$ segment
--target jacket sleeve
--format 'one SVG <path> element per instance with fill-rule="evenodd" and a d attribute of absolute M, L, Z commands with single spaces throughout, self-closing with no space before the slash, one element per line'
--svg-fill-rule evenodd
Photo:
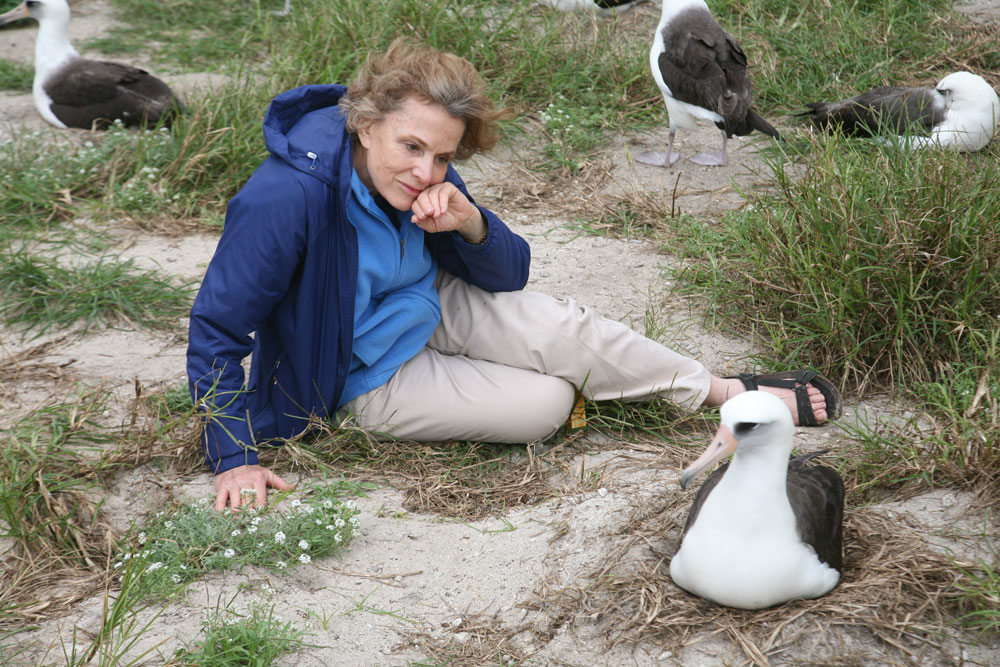
<path fill-rule="evenodd" d="M 306 200 L 303 186 L 292 170 L 272 157 L 264 163 L 229 204 L 223 233 L 206 273 L 191 312 L 187 361 L 189 385 L 195 405 L 204 411 L 205 425 L 202 441 L 206 462 L 215 474 L 240 465 L 255 464 L 257 459 L 249 418 L 250 401 L 242 361 L 254 350 L 251 335 L 262 324 L 285 293 L 297 269 L 306 241 Z"/>
<path fill-rule="evenodd" d="M 470 283 L 490 292 L 522 290 L 528 281 L 530 262 L 530 248 L 524 239 L 510 230 L 496 214 L 477 204 L 487 226 L 487 238 L 482 244 L 474 245 L 464 240 L 458 232 L 449 232 L 438 234 L 427 234 L 424 239 L 432 253 L 444 269 Z M 475 204 L 464 183 L 450 166 L 446 180 L 453 183 Z"/>

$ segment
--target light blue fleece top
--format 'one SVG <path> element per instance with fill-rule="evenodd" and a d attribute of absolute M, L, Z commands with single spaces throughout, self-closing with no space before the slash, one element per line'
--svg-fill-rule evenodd
<path fill-rule="evenodd" d="M 437 266 L 424 242 L 424 231 L 410 221 L 411 212 L 401 213 L 398 231 L 354 170 L 351 179 L 351 193 L 347 205 L 347 217 L 358 233 L 358 271 L 352 360 L 341 400 L 342 404 L 383 384 L 424 346 L 439 322 L 441 313 L 439 297 L 433 284 Z"/>

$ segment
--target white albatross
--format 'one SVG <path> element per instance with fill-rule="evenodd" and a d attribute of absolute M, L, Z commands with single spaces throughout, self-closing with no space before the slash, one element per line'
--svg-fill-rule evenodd
<path fill-rule="evenodd" d="M 681 486 L 686 488 L 693 478 L 733 452 L 732 462 L 712 473 L 698 490 L 682 535 L 681 546 L 670 562 L 670 574 L 675 583 L 686 591 L 722 605 L 744 609 L 761 609 L 796 599 L 822 597 L 839 582 L 842 563 L 842 525 L 844 490 L 840 475 L 830 467 L 807 464 L 816 453 L 790 458 L 794 428 L 788 407 L 773 394 L 750 390 L 729 400 L 721 407 L 721 424 L 709 448 L 681 476 Z"/>
<path fill-rule="evenodd" d="M 641 163 L 654 166 L 671 166 L 679 157 L 672 149 L 677 128 L 696 129 L 698 119 L 710 121 L 722 131 L 722 149 L 718 152 L 702 153 L 690 159 L 695 163 L 707 166 L 723 166 L 728 163 L 727 142 L 732 135 L 745 136 L 756 130 L 778 139 L 779 133 L 752 107 L 751 84 L 746 68 L 747 58 L 736 40 L 722 29 L 712 16 L 704 0 L 663 0 L 661 17 L 650 53 L 650 65 L 653 76 L 662 94 L 668 112 L 670 129 L 666 152 L 649 152 L 638 155 L 636 159 Z"/>
<path fill-rule="evenodd" d="M 935 87 L 909 87 L 879 86 L 853 97 L 835 102 L 813 102 L 806 105 L 810 110 L 798 115 L 806 117 L 821 129 L 840 128 L 846 135 L 866 137 L 887 133 L 901 135 L 911 131 L 917 136 L 900 138 L 905 145 L 921 148 L 936 146 L 966 152 L 976 152 L 989 144 L 1000 123 L 1000 99 L 994 89 L 981 77 L 965 70 L 944 76 Z"/>
<path fill-rule="evenodd" d="M 0 26 L 25 18 L 34 18 L 39 24 L 35 47 L 35 69 L 33 85 L 33 98 L 36 109 L 47 122 L 60 128 L 104 129 L 119 119 L 125 126 L 152 125 L 162 121 L 166 126 L 183 105 L 165 83 L 143 70 L 124 64 L 82 58 L 69 42 L 68 32 L 70 10 L 66 0 L 26 0 L 12 10 L 0 16 Z"/>

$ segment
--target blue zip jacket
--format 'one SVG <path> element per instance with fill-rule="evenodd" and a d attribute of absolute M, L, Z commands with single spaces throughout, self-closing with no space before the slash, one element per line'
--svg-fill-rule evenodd
<path fill-rule="evenodd" d="M 336 85 L 315 85 L 296 88 L 275 97 L 267 112 L 263 130 L 270 154 L 229 204 L 223 232 L 191 311 L 187 368 L 192 398 L 207 414 L 202 443 L 207 463 L 214 473 L 257 462 L 256 444 L 275 438 L 289 438 L 307 429 L 311 417 L 329 418 L 337 411 L 352 357 L 354 306 L 358 269 L 357 235 L 346 214 L 353 165 L 350 141 L 337 103 L 347 88 Z M 456 231 L 425 235 L 425 245 L 442 268 L 489 292 L 522 290 L 528 279 L 530 252 L 527 243 L 487 209 L 479 207 L 489 229 L 486 241 L 478 246 L 467 243 Z M 445 178 L 469 196 L 461 179 L 451 166 Z M 248 383 L 240 362 L 252 352 Z"/>

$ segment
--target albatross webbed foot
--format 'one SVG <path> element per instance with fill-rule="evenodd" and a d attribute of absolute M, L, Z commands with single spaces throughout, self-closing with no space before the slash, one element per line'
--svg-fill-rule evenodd
<path fill-rule="evenodd" d="M 672 166 L 679 158 L 679 154 L 675 152 L 668 153 L 666 152 L 645 152 L 636 156 L 636 161 L 650 166 L 663 167 Z"/>
<path fill-rule="evenodd" d="M 721 151 L 717 152 L 711 152 L 698 154 L 690 158 L 692 162 L 704 166 L 726 166 L 728 163 L 728 155 L 724 152 Z"/>

